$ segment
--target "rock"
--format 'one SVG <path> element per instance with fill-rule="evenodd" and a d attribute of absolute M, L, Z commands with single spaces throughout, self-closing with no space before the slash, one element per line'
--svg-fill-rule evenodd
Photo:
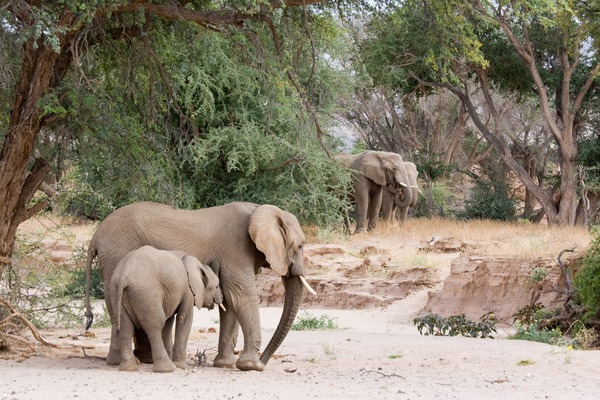
<path fill-rule="evenodd" d="M 388 306 L 394 302 L 405 298 L 413 292 L 430 287 L 439 280 L 430 269 L 424 269 L 414 268 L 403 273 L 399 272 L 394 273 L 393 277 L 373 278 L 344 278 L 340 277 L 334 278 L 307 277 L 307 280 L 317 293 L 316 297 L 306 293 L 302 304 L 303 308 L 361 309 L 375 308 Z M 284 290 L 279 277 L 269 273 L 257 278 L 257 286 L 260 305 L 264 307 L 283 306 Z"/>
<path fill-rule="evenodd" d="M 564 296 L 553 289 L 553 287 L 564 287 L 564 276 L 554 260 L 538 260 L 530 261 L 505 258 L 459 257 L 452 262 L 450 274 L 445 280 L 440 292 L 429 292 L 427 303 L 423 311 L 423 315 L 430 312 L 446 317 L 463 313 L 471 320 L 478 321 L 481 316 L 490 311 L 495 312 L 498 322 L 512 324 L 513 316 L 519 309 L 527 305 L 538 302 L 542 304 L 547 308 L 556 308 L 561 306 Z M 537 268 L 542 268 L 548 273 L 541 282 L 534 282 L 531 278 L 532 271 Z"/>

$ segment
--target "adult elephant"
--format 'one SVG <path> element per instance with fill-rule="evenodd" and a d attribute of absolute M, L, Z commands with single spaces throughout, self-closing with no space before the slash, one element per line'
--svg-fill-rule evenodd
<path fill-rule="evenodd" d="M 368 151 L 354 155 L 339 154 L 334 157 L 347 167 L 357 171 L 353 177 L 353 192 L 356 209 L 356 225 L 355 234 L 374 229 L 378 221 L 383 189 L 402 192 L 403 200 L 410 204 L 412 200 L 412 193 L 409 183 L 409 179 L 401 155 L 392 152 L 374 151 Z"/>
<path fill-rule="evenodd" d="M 115 337 L 115 322 L 113 318 L 112 295 L 109 283 L 119 260 L 130 251 L 146 245 L 165 250 L 179 250 L 195 257 L 206 265 L 217 260 L 221 266 L 219 275 L 226 311 L 220 310 L 220 332 L 217 356 L 213 362 L 216 367 L 236 367 L 242 370 L 263 370 L 266 363 L 285 338 L 294 320 L 303 297 L 303 283 L 314 293 L 308 286 L 304 278 L 303 249 L 305 237 L 295 216 L 274 206 L 239 202 L 198 210 L 179 210 L 166 205 L 149 202 L 141 202 L 125 206 L 111 213 L 99 226 L 89 243 L 86 270 L 86 302 L 88 319 L 92 317 L 89 296 L 91 268 L 94 257 L 98 258 L 102 278 L 104 285 L 106 305 L 113 324 L 107 364 L 117 365 L 121 362 L 119 344 Z M 281 276 L 285 287 L 284 307 L 280 321 L 270 341 L 260 357 L 261 336 L 258 299 L 254 276 L 260 267 L 270 268 Z M 150 347 L 143 332 L 136 331 L 136 355 L 143 361 L 151 361 Z M 244 336 L 244 347 L 239 359 L 233 354 L 240 325 Z"/>
<path fill-rule="evenodd" d="M 405 161 L 404 164 L 408 177 L 412 195 L 411 201 L 407 203 L 407 199 L 403 196 L 403 192 L 399 190 L 384 190 L 382 194 L 381 213 L 381 218 L 385 221 L 392 221 L 397 214 L 400 221 L 404 221 L 407 219 L 409 207 L 415 208 L 418 198 L 419 191 L 417 177 L 418 179 L 418 171 L 416 165 L 411 162 Z"/>

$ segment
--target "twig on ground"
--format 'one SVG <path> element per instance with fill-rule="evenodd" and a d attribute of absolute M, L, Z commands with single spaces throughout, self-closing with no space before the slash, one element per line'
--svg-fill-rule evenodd
<path fill-rule="evenodd" d="M 195 365 L 202 367 L 204 367 L 208 365 L 207 352 L 211 351 L 214 352 L 216 351 L 214 347 L 212 348 L 205 348 L 204 350 L 200 351 L 200 349 L 197 349 L 196 353 L 193 358 Z"/>
<path fill-rule="evenodd" d="M 379 374 L 384 377 L 396 377 L 404 379 L 406 379 L 406 378 L 400 375 L 394 373 L 390 374 L 386 374 L 378 370 L 369 370 L 361 369 L 362 371 L 361 375 L 367 375 L 371 373 L 375 373 Z"/>

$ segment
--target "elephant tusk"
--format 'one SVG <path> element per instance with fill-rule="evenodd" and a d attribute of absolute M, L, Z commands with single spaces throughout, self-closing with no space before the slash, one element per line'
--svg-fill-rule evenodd
<path fill-rule="evenodd" d="M 311 287 L 310 286 L 304 277 L 305 276 L 300 275 L 299 277 L 302 283 L 305 287 L 312 295 L 316 295 L 317 294 L 313 288 Z"/>
<path fill-rule="evenodd" d="M 403 187 L 408 187 L 408 185 L 404 184 L 406 183 L 400 182 L 399 181 L 399 185 Z"/>
<path fill-rule="evenodd" d="M 223 304 L 221 303 L 219 303 L 219 307 L 225 312 L 227 311 Z"/>

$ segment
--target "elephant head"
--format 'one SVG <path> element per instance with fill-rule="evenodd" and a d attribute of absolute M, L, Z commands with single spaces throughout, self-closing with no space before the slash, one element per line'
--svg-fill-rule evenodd
<path fill-rule="evenodd" d="M 304 277 L 304 265 L 303 248 L 305 241 L 305 237 L 295 216 L 274 206 L 268 205 L 262 205 L 257 208 L 250 217 L 249 232 L 258 250 L 264 254 L 271 269 L 282 277 L 286 292 L 283 312 L 279 323 L 274 334 L 261 356 L 261 362 L 266 363 L 281 343 L 287 334 L 294 320 L 303 297 L 303 283 L 311 293 L 316 294 L 308 285 Z"/>
<path fill-rule="evenodd" d="M 404 195 L 404 191 L 397 191 L 394 197 L 394 202 L 395 206 L 402 210 L 402 209 L 406 209 L 409 207 L 415 207 L 418 199 L 418 191 L 419 193 L 417 177 L 418 179 L 418 172 L 417 168 L 415 164 L 411 162 L 404 162 L 405 169 L 407 174 L 411 195 L 409 199 Z"/>
<path fill-rule="evenodd" d="M 198 308 L 205 308 L 212 309 L 216 303 L 219 305 L 223 302 L 223 293 L 219 285 L 218 272 L 218 262 L 217 264 L 216 271 L 209 267 L 203 264 L 196 258 L 185 254 L 182 259 L 183 264 L 186 268 L 189 286 L 194 296 L 194 305 Z"/>
<path fill-rule="evenodd" d="M 388 190 L 402 195 L 402 203 L 406 203 L 405 207 L 409 205 L 413 200 L 413 193 L 410 186 L 410 181 L 401 155 L 392 152 L 368 151 L 361 157 L 356 159 L 354 168 L 360 170 L 362 174 L 384 188 Z M 399 196 L 394 196 L 395 200 Z M 395 204 L 399 207 L 402 206 Z"/>

